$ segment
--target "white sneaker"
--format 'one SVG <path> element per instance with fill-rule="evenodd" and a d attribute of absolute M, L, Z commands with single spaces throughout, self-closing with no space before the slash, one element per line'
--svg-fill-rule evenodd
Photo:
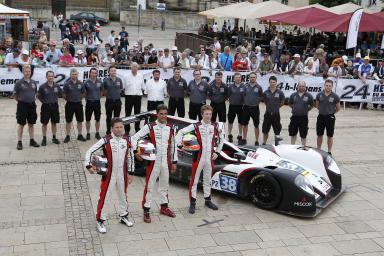
<path fill-rule="evenodd" d="M 105 226 L 104 221 L 97 221 L 97 229 L 99 233 L 106 233 L 107 231 Z"/>
<path fill-rule="evenodd" d="M 128 217 L 128 213 L 124 216 L 120 216 L 120 221 L 121 223 L 127 225 L 125 226 L 131 227 L 133 226 L 133 222 L 130 221 Z"/>

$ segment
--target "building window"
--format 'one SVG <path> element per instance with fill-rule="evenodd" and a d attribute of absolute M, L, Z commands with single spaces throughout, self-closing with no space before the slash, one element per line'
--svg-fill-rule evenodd
<path fill-rule="evenodd" d="M 281 0 L 281 3 L 287 5 L 288 5 L 288 0 Z"/>

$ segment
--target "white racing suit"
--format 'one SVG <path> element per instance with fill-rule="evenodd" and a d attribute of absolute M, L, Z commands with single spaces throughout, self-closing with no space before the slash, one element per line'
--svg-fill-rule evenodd
<path fill-rule="evenodd" d="M 106 199 L 110 198 L 112 191 L 116 185 L 119 202 L 119 207 L 118 211 L 120 216 L 125 216 L 128 212 L 127 190 L 128 186 L 128 173 L 134 173 L 134 158 L 133 151 L 130 140 L 131 139 L 127 136 L 118 137 L 113 134 L 108 135 L 101 139 L 88 150 L 85 155 L 85 162 L 84 164 L 86 167 L 91 165 L 93 155 L 99 150 L 103 150 L 104 155 L 107 159 L 108 162 L 106 175 L 101 178 L 100 195 L 97 206 L 96 220 L 106 220 L 104 205 Z"/>
<path fill-rule="evenodd" d="M 216 153 L 219 154 L 222 149 L 224 141 L 224 134 L 216 122 L 211 122 L 207 124 L 203 122 L 197 122 L 199 123 L 192 124 L 182 129 L 177 133 L 176 140 L 176 144 L 179 145 L 181 143 L 183 135 L 190 132 L 194 132 L 198 142 L 200 146 L 200 150 L 197 154 L 197 158 L 193 156 L 192 167 L 192 171 L 190 180 L 189 185 L 189 197 L 191 201 L 195 201 L 196 199 L 197 186 L 201 172 L 203 171 L 203 184 L 204 198 L 210 199 L 211 191 L 211 178 L 213 173 L 214 163 L 212 156 L 214 152 L 216 145 Z"/>
<path fill-rule="evenodd" d="M 146 125 L 132 137 L 132 145 L 135 150 L 140 139 L 149 136 L 150 142 L 156 147 L 156 157 L 155 161 L 151 161 L 147 166 L 146 173 L 146 182 L 143 195 L 142 204 L 143 209 L 147 210 L 151 207 L 151 203 L 153 196 L 153 191 L 157 178 L 159 179 L 160 204 L 167 207 L 168 205 L 169 172 L 170 172 L 172 163 L 177 163 L 177 153 L 175 139 L 175 130 L 173 124 L 162 124 L 156 121 Z"/>

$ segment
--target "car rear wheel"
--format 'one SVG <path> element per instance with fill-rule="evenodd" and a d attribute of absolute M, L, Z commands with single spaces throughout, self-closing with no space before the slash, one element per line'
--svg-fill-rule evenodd
<path fill-rule="evenodd" d="M 277 207 L 281 200 L 282 194 L 281 189 L 279 184 L 273 176 L 265 172 L 260 172 L 252 178 L 250 182 L 250 193 L 249 193 L 251 201 L 258 207 L 264 209 L 273 209 Z"/>

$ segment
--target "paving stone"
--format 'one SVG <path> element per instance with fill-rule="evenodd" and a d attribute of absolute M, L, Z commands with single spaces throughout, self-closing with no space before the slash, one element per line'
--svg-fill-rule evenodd
<path fill-rule="evenodd" d="M 343 234 L 346 233 L 335 224 L 314 224 L 316 225 L 311 225 L 299 226 L 298 229 L 307 237 L 319 236 L 323 236 L 339 234 Z"/>
<path fill-rule="evenodd" d="M 200 248 L 216 246 L 217 245 L 210 235 L 201 235 L 199 236 L 189 236 L 181 237 L 165 238 L 165 240 L 169 246 L 170 250 L 176 250 L 187 249 Z"/>
<path fill-rule="evenodd" d="M 234 231 L 236 232 L 231 232 L 212 234 L 213 238 L 218 245 L 230 245 L 244 243 L 254 243 L 261 242 L 260 238 L 255 232 L 251 231 Z"/>
<path fill-rule="evenodd" d="M 150 240 L 132 241 L 119 242 L 117 245 L 119 253 L 119 255 L 134 255 L 138 253 L 147 253 L 156 251 L 157 252 L 162 252 L 167 251 L 169 250 L 167 244 L 164 239 L 154 239 Z"/>
<path fill-rule="evenodd" d="M 352 233 L 365 232 L 369 232 L 374 231 L 374 229 L 363 221 L 353 221 L 351 222 L 345 222 L 337 223 L 337 225 L 347 233 Z"/>
<path fill-rule="evenodd" d="M 282 247 L 278 248 L 272 248 L 262 249 L 243 251 L 241 252 L 243 256 L 292 256 L 291 252 L 286 248 Z"/>
<path fill-rule="evenodd" d="M 377 252 L 381 252 L 384 250 L 379 245 L 371 240 L 367 239 L 363 240 L 342 241 L 330 243 L 337 249 L 337 250 L 343 254 L 353 254 L 360 253 Z"/>
<path fill-rule="evenodd" d="M 329 244 L 325 243 L 320 243 L 322 244 L 312 244 L 296 246 L 289 246 L 288 248 L 291 253 L 296 256 L 319 256 L 328 255 L 326 256 L 340 255 L 340 253 L 333 247 Z"/>
<path fill-rule="evenodd" d="M 278 240 L 285 239 L 300 238 L 304 238 L 304 235 L 295 227 L 285 227 L 281 228 L 275 228 L 259 230 L 255 230 L 256 234 L 264 241 Z"/>

